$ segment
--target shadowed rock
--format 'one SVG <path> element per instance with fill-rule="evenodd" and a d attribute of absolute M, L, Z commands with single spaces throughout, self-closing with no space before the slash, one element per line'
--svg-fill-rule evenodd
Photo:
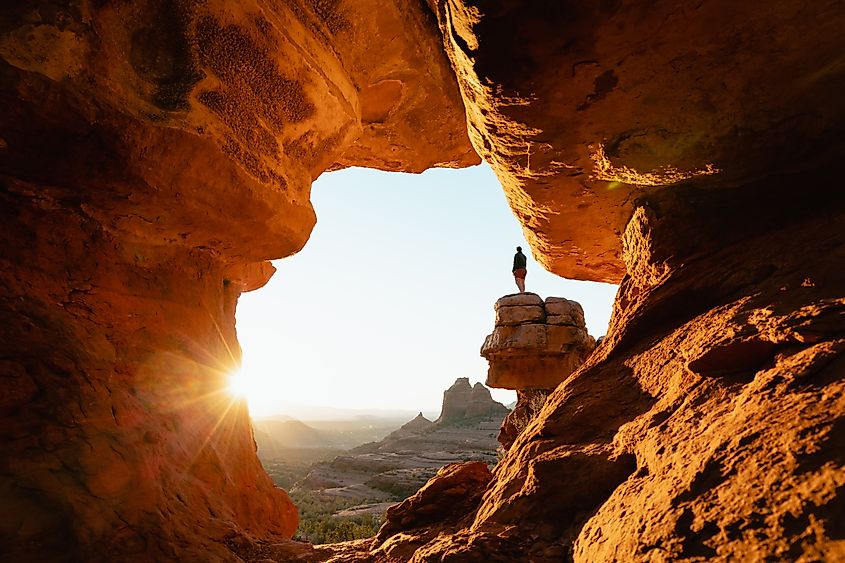
<path fill-rule="evenodd" d="M 845 198 L 840 179 L 845 147 L 845 11 L 839 1 L 699 2 L 694 3 L 393 1 L 387 2 L 193 1 L 56 2 L 6 2 L 0 10 L 0 366 L 1 552 L 10 560 L 228 561 L 293 554 L 325 559 L 403 561 L 843 560 L 842 352 Z M 493 168 L 539 262 L 560 276 L 621 283 L 606 341 L 582 366 L 563 380 L 555 355 L 578 338 L 577 311 L 528 310 L 504 312 L 488 351 L 503 354 L 493 375 L 513 386 L 559 385 L 498 466 L 474 515 L 393 535 L 371 552 L 369 542 L 312 550 L 285 542 L 296 526 L 295 508 L 260 469 L 246 410 L 220 393 L 239 356 L 233 315 L 239 293 L 267 282 L 266 260 L 295 254 L 306 242 L 316 219 L 309 202 L 311 181 L 327 169 L 355 165 L 405 171 L 477 163 L 473 148 Z"/>

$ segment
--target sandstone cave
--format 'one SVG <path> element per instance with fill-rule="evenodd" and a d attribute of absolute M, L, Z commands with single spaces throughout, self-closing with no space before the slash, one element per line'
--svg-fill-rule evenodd
<path fill-rule="evenodd" d="M 478 561 L 845 561 L 845 194 L 840 173 L 845 150 L 845 9 L 841 2 L 617 1 L 301 0 L 9 0 L 0 7 L 1 353 L 0 555 L 4 561 Z M 621 283 L 606 340 L 552 394 L 491 475 L 476 466 L 456 466 L 437 478 L 373 539 L 316 548 L 290 540 L 298 517 L 286 493 L 274 487 L 256 458 L 248 414 L 218 399 L 226 372 L 239 360 L 233 313 L 240 293 L 261 287 L 273 272 L 266 262 L 301 250 L 315 221 L 309 200 L 310 183 L 324 171 L 354 166 L 409 172 L 475 165 L 483 159 L 493 168 L 535 254 L 549 271 L 566 278 Z"/>

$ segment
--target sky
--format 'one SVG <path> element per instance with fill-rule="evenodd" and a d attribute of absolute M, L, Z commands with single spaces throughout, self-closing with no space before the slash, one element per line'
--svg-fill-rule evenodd
<path fill-rule="evenodd" d="M 306 246 L 297 255 L 273 262 L 278 271 L 264 288 L 241 295 L 236 314 L 238 336 L 244 353 L 239 379 L 254 417 L 293 413 L 304 419 L 303 407 L 339 409 L 439 413 L 443 392 L 459 377 L 468 377 L 472 384 L 485 381 L 487 362 L 478 354 L 485 337 L 493 330 L 495 300 L 517 290 L 510 269 L 517 244 L 529 256 L 526 290 L 543 296 L 563 296 L 583 305 L 589 332 L 596 337 L 605 334 L 616 285 L 573 281 L 548 273 L 535 262 L 496 177 L 486 164 L 462 170 L 433 169 L 419 175 L 394 173 L 354 168 L 323 174 L 312 185 L 312 200 L 318 222 Z M 515 399 L 515 391 L 492 390 L 494 398 L 507 404 Z"/>

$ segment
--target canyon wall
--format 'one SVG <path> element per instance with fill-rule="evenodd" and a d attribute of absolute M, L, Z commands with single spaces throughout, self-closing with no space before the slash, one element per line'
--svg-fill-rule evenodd
<path fill-rule="evenodd" d="M 157 0 L 36 2 L 8 1 L 0 10 L 0 312 L 0 386 L 1 553 L 10 560 L 238 560 L 308 552 L 311 559 L 346 561 L 628 561 L 780 559 L 833 560 L 845 558 L 845 471 L 843 467 L 845 279 L 845 199 L 839 172 L 845 151 L 845 13 L 840 2 L 650 2 L 417 2 Z M 621 282 L 606 341 L 550 395 L 540 415 L 520 434 L 491 476 L 478 465 L 450 468 L 394 513 L 377 540 L 311 550 L 285 541 L 296 525 L 296 512 L 283 492 L 273 487 L 257 460 L 246 411 L 224 393 L 227 372 L 239 361 L 233 314 L 239 292 L 260 287 L 273 272 L 263 261 L 293 254 L 305 244 L 315 219 L 309 201 L 310 182 L 325 170 L 354 165 L 406 171 L 478 163 L 476 151 L 493 167 L 537 257 L 549 270 L 569 278 Z"/>
<path fill-rule="evenodd" d="M 311 180 L 330 167 L 365 165 L 388 170 L 419 171 L 434 166 L 465 166 L 479 161 L 466 136 L 463 105 L 440 40 L 433 14 L 418 3 L 298 2 L 143 0 L 115 3 L 71 0 L 67 2 L 5 2 L 0 10 L 0 311 L 0 380 L 3 391 L 0 407 L 0 553 L 3 560 L 183 560 L 228 561 L 249 553 L 254 540 L 280 541 L 291 536 L 297 525 L 296 510 L 284 492 L 274 486 L 258 462 L 246 407 L 226 392 L 228 374 L 240 361 L 233 316 L 239 293 L 262 286 L 274 271 L 265 260 L 291 255 L 305 244 L 315 221 L 309 198 Z"/>

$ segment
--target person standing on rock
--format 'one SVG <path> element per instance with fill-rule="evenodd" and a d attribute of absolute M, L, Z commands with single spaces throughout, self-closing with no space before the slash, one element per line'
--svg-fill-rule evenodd
<path fill-rule="evenodd" d="M 527 267 L 527 258 L 522 252 L 522 248 L 518 245 L 516 248 L 517 252 L 514 256 L 512 271 L 515 279 L 516 284 L 521 293 L 525 293 L 525 279 L 527 272 L 526 265 Z"/>

